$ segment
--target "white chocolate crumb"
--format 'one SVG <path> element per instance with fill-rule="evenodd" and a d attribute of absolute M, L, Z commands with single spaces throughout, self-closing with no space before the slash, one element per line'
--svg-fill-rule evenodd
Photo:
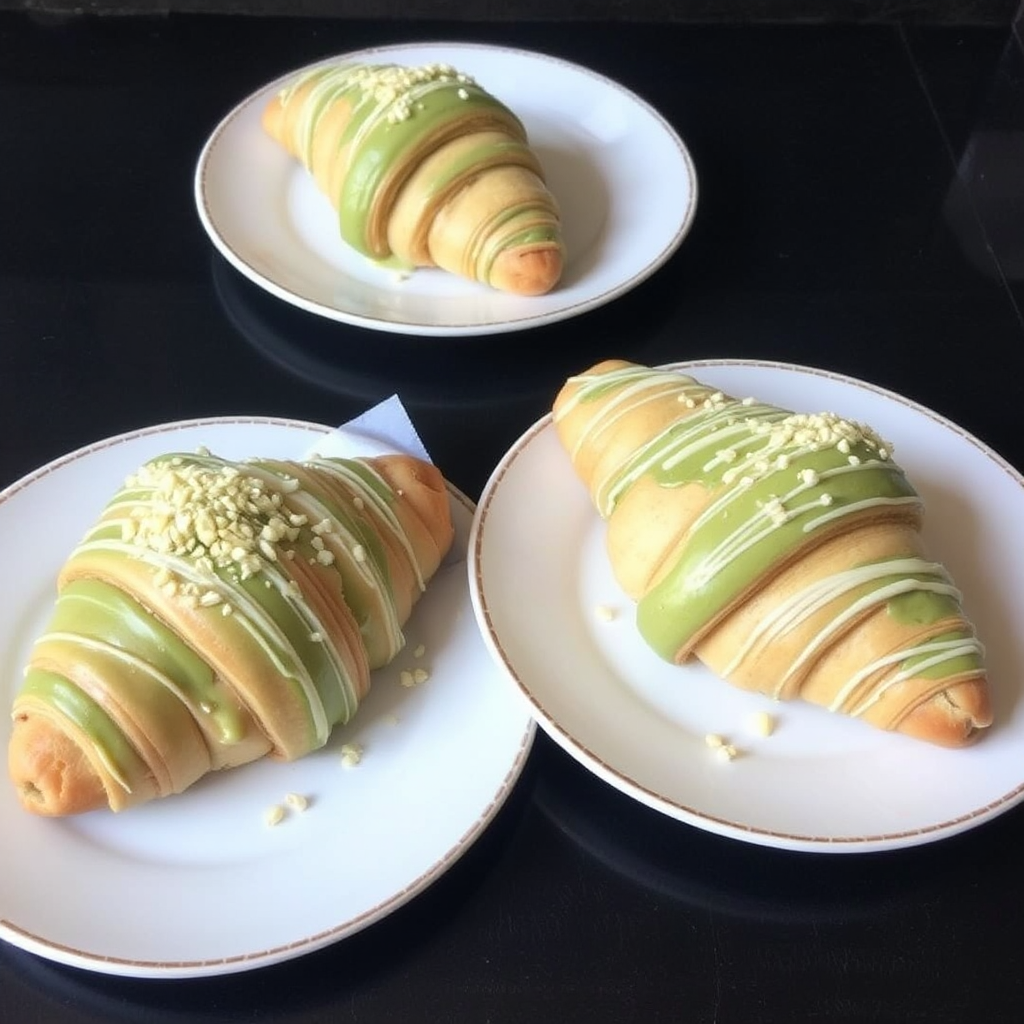
<path fill-rule="evenodd" d="M 404 669 L 399 672 L 399 681 L 402 687 L 410 688 L 415 685 L 412 670 Z"/>
<path fill-rule="evenodd" d="M 775 720 L 772 715 L 765 711 L 761 711 L 752 715 L 749 720 L 749 726 L 752 732 L 758 735 L 766 737 L 773 734 L 775 727 Z"/>
<path fill-rule="evenodd" d="M 267 826 L 272 827 L 277 825 L 282 822 L 285 816 L 285 808 L 278 803 L 269 807 L 264 814 L 264 822 Z"/>
<path fill-rule="evenodd" d="M 430 677 L 429 672 L 423 668 L 417 668 L 413 670 L 412 675 L 413 683 L 416 685 L 426 682 Z"/>
<path fill-rule="evenodd" d="M 419 658 L 423 657 L 426 652 L 425 644 L 419 643 L 415 648 L 412 653 L 414 658 Z"/>
<path fill-rule="evenodd" d="M 709 733 L 705 735 L 704 740 L 706 746 L 712 749 L 719 749 L 725 745 L 725 738 L 719 734 L 713 733 Z"/>
<path fill-rule="evenodd" d="M 363 749 L 361 745 L 354 743 L 345 743 L 341 749 L 341 760 L 344 767 L 353 767 L 359 764 L 362 759 L 363 753 Z"/>
<path fill-rule="evenodd" d="M 309 801 L 307 797 L 302 794 L 295 792 L 289 792 L 285 798 L 287 804 L 292 808 L 299 812 L 305 811 L 309 805 Z"/>
<path fill-rule="evenodd" d="M 739 752 L 735 746 L 731 744 L 725 744 L 715 749 L 715 756 L 721 761 L 726 762 L 730 762 L 736 758 Z"/>
<path fill-rule="evenodd" d="M 616 609 L 608 605 L 601 604 L 595 607 L 595 614 L 598 620 L 605 622 L 611 622 L 617 617 L 617 613 Z"/>

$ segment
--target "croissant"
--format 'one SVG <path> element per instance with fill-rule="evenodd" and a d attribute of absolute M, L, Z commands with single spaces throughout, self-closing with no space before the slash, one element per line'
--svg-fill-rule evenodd
<path fill-rule="evenodd" d="M 991 723 L 983 649 L 961 606 L 961 597 L 945 568 L 927 556 L 920 537 L 924 504 L 893 457 L 891 447 L 866 426 L 829 414 L 797 414 L 748 398 L 738 400 L 681 373 L 611 359 L 567 380 L 554 402 L 553 419 L 560 440 L 607 526 L 607 551 L 617 581 L 637 605 L 637 629 L 652 649 L 675 664 L 694 657 L 734 685 L 782 700 L 800 698 L 878 726 L 946 746 L 964 746 Z"/>
<path fill-rule="evenodd" d="M 34 644 L 23 682 L 13 702 L 8 771 L 24 808 L 41 815 L 68 815 L 106 806 L 116 811 L 184 790 L 208 773 L 270 756 L 290 761 L 324 745 L 334 726 L 350 719 L 370 687 L 370 671 L 392 660 L 404 643 L 402 627 L 453 541 L 446 483 L 433 465 L 402 454 L 363 459 L 259 460 L 233 462 L 203 453 L 162 455 L 130 476 L 68 558 L 58 577 L 58 595 L 49 623 Z"/>
<path fill-rule="evenodd" d="M 338 214 L 341 238 L 366 257 L 400 267 L 436 267 L 520 295 L 540 295 L 552 289 L 561 276 L 564 254 L 557 203 L 544 184 L 543 170 L 516 115 L 467 75 L 439 62 L 418 67 L 351 63 L 317 67 L 298 76 L 272 98 L 262 113 L 262 128 L 309 171 Z"/>

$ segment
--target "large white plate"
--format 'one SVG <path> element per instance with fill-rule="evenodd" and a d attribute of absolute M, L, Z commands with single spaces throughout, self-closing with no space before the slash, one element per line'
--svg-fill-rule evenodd
<path fill-rule="evenodd" d="M 351 723 L 337 730 L 326 748 L 292 764 L 261 762 L 205 778 L 185 793 L 115 815 L 102 811 L 63 820 L 35 818 L 18 808 L 11 786 L 0 785 L 0 833 L 3 837 L 3 870 L 0 874 L 0 937 L 42 957 L 100 972 L 138 976 L 182 977 L 242 971 L 299 956 L 359 931 L 415 897 L 450 867 L 492 820 L 520 774 L 533 738 L 533 721 L 505 687 L 474 625 L 466 580 L 465 553 L 472 512 L 470 500 L 453 489 L 451 499 L 457 534 L 452 553 L 417 607 L 407 629 L 408 645 L 392 665 L 376 673 L 370 694 Z M 59 565 L 126 474 L 151 455 L 203 446 L 229 457 L 297 457 L 314 448 L 325 453 L 371 453 L 380 446 L 356 437 L 326 438 L 327 428 L 293 421 L 251 418 L 192 421 L 160 426 L 100 442 L 44 467 L 0 493 L 0 558 L 6 569 L 0 599 L 0 695 L 8 708 L 33 638 L 46 622 Z M 310 807 L 272 828 L 264 824 L 264 812 L 291 791 L 310 797 Z M 401 686 L 399 672 L 419 665 L 429 670 L 430 679 L 413 688 Z M 359 743 L 365 753 L 357 766 L 345 768 L 339 750 L 343 743 Z M 10 727 L 6 713 L 0 719 L 0 741 L 5 749 Z M 421 642 L 427 651 L 418 661 L 411 654 Z"/>
<path fill-rule="evenodd" d="M 615 787 L 659 811 L 705 830 L 754 843 L 796 850 L 862 852 L 926 843 L 973 827 L 1016 805 L 1024 796 L 1024 704 L 1020 699 L 1024 668 L 1024 546 L 1020 541 L 1024 491 L 1022 477 L 991 449 L 940 416 L 891 392 L 835 374 L 780 364 L 728 361 L 679 364 L 679 368 L 740 397 L 752 395 L 794 410 L 831 411 L 871 424 L 888 439 L 927 503 L 926 542 L 952 571 L 987 649 L 996 724 L 979 744 L 964 750 L 941 749 L 797 702 L 781 704 L 733 688 L 699 665 L 670 666 L 647 649 L 635 629 L 632 604 L 615 585 L 604 551 L 604 531 L 546 416 L 523 435 L 498 465 L 478 505 L 469 549 L 474 610 L 489 645 L 544 730 L 578 761 Z M 708 732 L 726 736 L 743 752 L 724 764 L 705 745 Z M 752 716 L 763 709 L 777 718 L 777 731 L 766 739 L 751 728 Z M 618 610 L 617 619 L 604 622 L 595 612 L 602 605 Z"/>
<path fill-rule="evenodd" d="M 343 322 L 384 331 L 429 335 L 493 334 L 534 327 L 580 314 L 624 294 L 659 268 L 678 247 L 693 221 L 697 194 L 696 176 L 688 151 L 672 127 L 641 98 L 608 78 L 560 59 L 524 51 L 486 45 L 440 42 L 374 48 L 332 58 L 404 63 L 446 62 L 473 76 L 521 117 L 561 208 L 568 258 L 563 280 L 549 295 L 525 298 L 505 294 L 437 270 L 421 270 L 404 279 L 367 261 L 340 240 L 335 213 L 308 174 L 261 130 L 260 115 L 266 103 L 291 74 L 267 84 L 232 110 L 213 132 L 200 155 L 195 176 L 195 196 L 200 218 L 217 249 L 244 275 L 273 294 L 308 311 Z"/>

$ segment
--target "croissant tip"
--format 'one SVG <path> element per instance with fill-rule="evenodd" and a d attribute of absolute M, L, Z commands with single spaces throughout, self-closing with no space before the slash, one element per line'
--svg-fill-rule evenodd
<path fill-rule="evenodd" d="M 541 296 L 553 290 L 560 280 L 563 270 L 563 256 L 559 249 L 535 249 L 531 250 L 511 250 L 498 257 L 491 272 L 490 283 L 500 290 L 527 297 Z"/>

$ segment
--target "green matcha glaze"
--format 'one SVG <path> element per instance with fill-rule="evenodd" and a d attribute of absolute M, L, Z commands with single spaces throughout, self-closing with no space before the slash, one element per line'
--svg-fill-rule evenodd
<path fill-rule="evenodd" d="M 424 197 L 428 203 L 437 201 L 461 185 L 473 175 L 488 167 L 503 165 L 524 166 L 540 176 L 541 170 L 533 151 L 522 138 L 506 138 L 501 139 L 489 138 L 463 150 L 457 157 L 453 157 L 431 183 Z"/>
<path fill-rule="evenodd" d="M 383 222 L 382 203 L 389 204 L 416 162 L 472 125 L 473 131 L 502 129 L 525 142 L 525 133 L 519 120 L 500 102 L 472 82 L 450 77 L 415 84 L 399 97 L 404 107 L 396 109 L 394 101 L 383 103 L 356 81 L 345 95 L 354 106 L 351 119 L 342 135 L 341 145 L 351 147 L 340 195 L 335 198 L 342 237 L 355 249 L 375 259 L 389 254 L 374 237 L 373 225 Z M 494 157 L 483 152 L 480 156 L 485 165 Z"/>
<path fill-rule="evenodd" d="M 822 474 L 829 469 L 845 468 L 829 450 L 794 456 L 786 471 L 769 472 L 746 486 L 732 486 L 713 514 L 701 517 L 690 533 L 682 556 L 670 573 L 639 602 L 637 624 L 648 643 L 664 657 L 671 659 L 680 649 L 690 644 L 703 628 L 727 608 L 757 579 L 801 549 L 823 515 L 855 507 L 867 500 L 916 501 L 916 495 L 899 469 L 889 464 L 865 464 L 861 472 L 839 474 L 818 485 L 801 487 L 798 494 L 782 505 L 786 515 L 775 522 L 765 510 L 771 500 L 780 498 L 786 482 L 796 482 L 799 469 L 813 469 Z M 721 484 L 706 474 L 688 475 L 662 470 L 654 475 L 663 487 L 695 482 L 711 488 Z M 832 500 L 828 507 L 819 504 L 823 494 Z"/>
<path fill-rule="evenodd" d="M 258 605 L 268 621 L 273 623 L 290 648 L 294 658 L 312 678 L 328 721 L 332 725 L 348 721 L 356 711 L 357 699 L 354 683 L 346 677 L 339 661 L 330 655 L 328 639 L 316 631 L 295 600 L 286 596 L 287 580 L 273 571 L 266 571 L 259 576 L 236 582 L 235 586 L 245 593 L 254 605 Z"/>
<path fill-rule="evenodd" d="M 908 625 L 929 625 L 947 618 L 957 617 L 960 613 L 959 602 L 952 596 L 917 590 L 892 598 L 887 604 L 887 613 L 898 622 Z"/>
<path fill-rule="evenodd" d="M 119 727 L 97 703 L 75 686 L 59 675 L 40 669 L 31 668 L 27 671 L 20 690 L 19 699 L 42 704 L 57 711 L 92 741 L 96 755 L 120 786 L 128 793 L 132 793 L 133 781 L 147 776 L 148 768 L 125 738 Z"/>
<path fill-rule="evenodd" d="M 111 585 L 98 580 L 82 579 L 69 582 L 60 593 L 44 637 L 57 633 L 93 639 L 117 648 L 153 667 L 159 675 L 173 681 L 179 696 L 184 698 L 196 719 L 209 718 L 220 743 L 231 744 L 239 742 L 245 735 L 244 720 L 235 707 L 222 701 L 211 668 L 172 632 L 128 595 Z"/>
<path fill-rule="evenodd" d="M 374 531 L 364 517 L 355 515 L 352 509 L 319 487 L 315 498 L 308 495 L 305 500 L 311 503 L 320 519 L 330 518 L 336 524 L 332 534 L 324 538 L 328 549 L 338 553 L 332 564 L 338 575 L 338 585 L 355 620 L 367 650 L 370 666 L 377 667 L 390 659 L 405 641 L 399 624 L 387 556 L 381 537 Z M 314 558 L 317 552 L 307 544 L 298 549 L 299 557 Z M 377 493 L 376 484 L 368 494 L 364 489 L 365 501 L 372 501 L 375 495 L 380 502 L 386 500 Z M 279 464 L 262 461 L 258 466 L 277 473 Z M 357 545 L 362 547 L 365 556 L 361 561 L 352 554 Z M 351 460 L 327 460 L 327 465 L 340 465 Z M 361 487 L 367 487 L 363 477 L 352 474 Z M 293 467 L 305 482 L 304 468 Z M 322 469 L 326 463 L 320 462 L 313 464 Z"/>

